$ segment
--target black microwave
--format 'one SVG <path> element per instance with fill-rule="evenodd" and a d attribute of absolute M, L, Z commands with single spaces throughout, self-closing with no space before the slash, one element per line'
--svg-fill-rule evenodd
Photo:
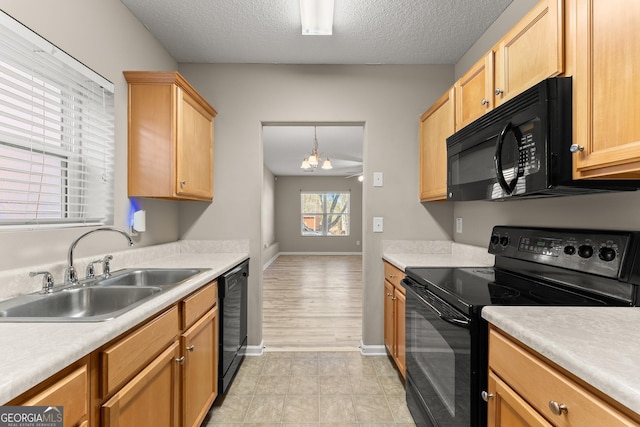
<path fill-rule="evenodd" d="M 447 138 L 447 180 L 448 200 L 460 201 L 471 200 L 503 200 L 511 198 L 525 198 L 580 194 L 609 191 L 637 190 L 640 185 L 640 181 L 616 180 L 572 180 L 572 81 L 570 76 L 546 79 L 486 114 Z"/>

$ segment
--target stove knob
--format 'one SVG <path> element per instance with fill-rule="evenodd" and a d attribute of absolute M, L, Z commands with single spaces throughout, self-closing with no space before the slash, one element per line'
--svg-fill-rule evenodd
<path fill-rule="evenodd" d="M 499 238 L 499 241 L 500 245 L 504 247 L 508 246 L 509 242 L 509 238 L 507 236 L 503 236 Z"/>
<path fill-rule="evenodd" d="M 576 249 L 574 246 L 568 245 L 569 246 L 565 246 L 564 251 L 565 254 L 569 255 L 573 255 L 576 253 Z"/>
<path fill-rule="evenodd" d="M 593 247 L 589 245 L 581 245 L 578 249 L 578 255 L 583 258 L 590 258 L 593 254 Z"/>
<path fill-rule="evenodd" d="M 599 258 L 605 262 L 609 262 L 615 259 L 616 255 L 615 250 L 609 247 L 603 247 L 599 249 Z"/>
<path fill-rule="evenodd" d="M 497 245 L 499 242 L 499 236 L 495 234 L 494 233 L 491 237 L 490 241 L 493 246 Z"/>

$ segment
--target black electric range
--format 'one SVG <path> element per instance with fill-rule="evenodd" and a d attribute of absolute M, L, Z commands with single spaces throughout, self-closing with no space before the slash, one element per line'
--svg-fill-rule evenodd
<path fill-rule="evenodd" d="M 532 306 L 537 305 L 562 306 L 640 306 L 639 288 L 640 280 L 640 232 L 513 227 L 499 226 L 493 230 L 488 247 L 489 252 L 495 255 L 494 267 L 437 268 L 408 267 L 403 282 L 407 292 L 406 315 L 407 403 L 418 426 L 486 426 L 486 404 L 481 397 L 487 382 L 487 322 L 481 318 L 481 309 L 488 305 Z"/>

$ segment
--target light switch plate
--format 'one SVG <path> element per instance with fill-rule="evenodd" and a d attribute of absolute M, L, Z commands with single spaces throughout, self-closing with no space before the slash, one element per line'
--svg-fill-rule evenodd
<path fill-rule="evenodd" d="M 373 232 L 383 232 L 383 217 L 374 217 L 373 220 Z"/>
<path fill-rule="evenodd" d="M 462 233 L 462 229 L 463 221 L 461 217 L 456 217 L 455 220 L 455 227 L 456 233 Z"/>
<path fill-rule="evenodd" d="M 374 172 L 373 175 L 373 186 L 376 187 L 383 187 L 383 173 L 381 172 Z"/>

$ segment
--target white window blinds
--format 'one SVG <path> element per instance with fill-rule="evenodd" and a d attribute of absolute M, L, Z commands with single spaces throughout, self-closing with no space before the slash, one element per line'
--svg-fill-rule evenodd
<path fill-rule="evenodd" d="M 113 84 L 109 82 L 82 64 L 5 14 L 0 12 L 0 227 L 29 227 L 109 224 L 113 222 L 114 120 Z"/>

